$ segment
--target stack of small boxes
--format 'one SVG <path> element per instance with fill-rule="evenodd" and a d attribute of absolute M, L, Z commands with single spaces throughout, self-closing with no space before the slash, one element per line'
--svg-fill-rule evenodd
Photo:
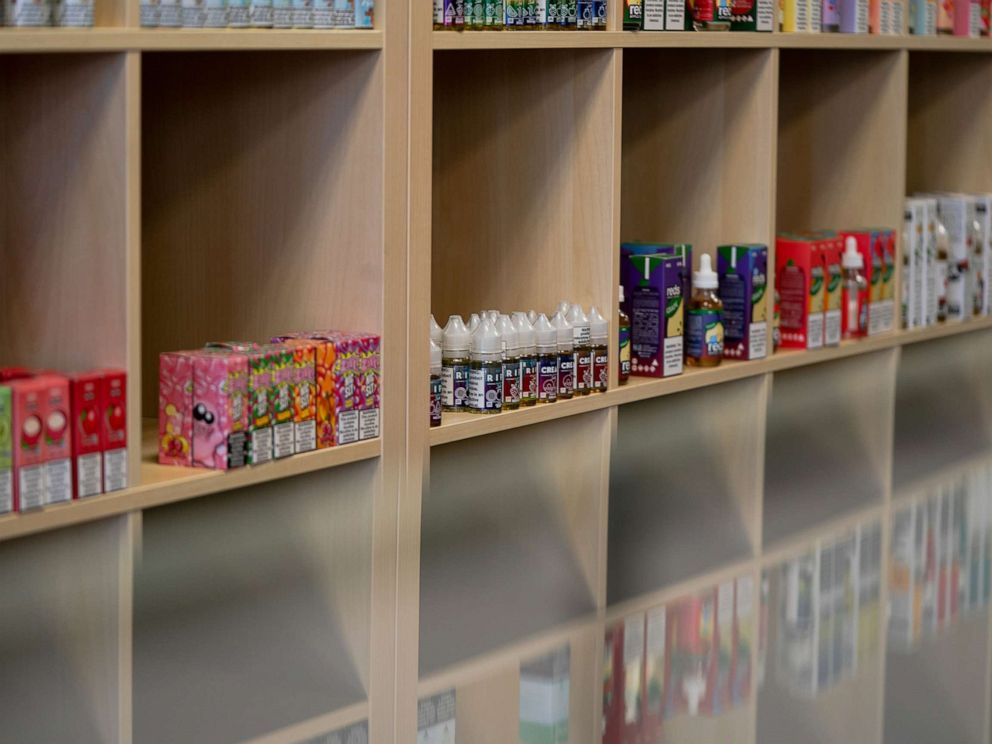
<path fill-rule="evenodd" d="M 279 336 L 266 345 L 249 342 L 214 342 L 199 350 L 171 352 L 160 354 L 159 423 L 159 463 L 226 470 L 249 464 L 255 465 L 296 454 L 379 437 L 380 341 L 377 335 L 336 331 L 317 331 Z"/>
<path fill-rule="evenodd" d="M 0 372 L 0 513 L 26 511 L 125 488 L 128 484 L 127 455 L 126 374 L 119 370 L 99 370 L 65 376 L 54 372 L 21 368 L 2 368 Z"/>

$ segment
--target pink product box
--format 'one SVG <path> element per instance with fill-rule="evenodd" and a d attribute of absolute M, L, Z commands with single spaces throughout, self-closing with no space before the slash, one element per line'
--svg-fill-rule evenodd
<path fill-rule="evenodd" d="M 158 461 L 162 464 L 192 467 L 193 463 L 193 357 L 196 352 L 180 351 L 160 353 L 159 374 L 159 450 Z"/>
<path fill-rule="evenodd" d="M 372 334 L 357 333 L 360 365 L 358 371 L 359 383 L 356 387 L 356 407 L 359 412 L 359 439 L 363 440 L 377 438 L 380 434 L 380 420 L 379 416 L 381 368 L 380 337 Z"/>
<path fill-rule="evenodd" d="M 247 442 L 249 421 L 248 390 L 248 358 L 244 353 L 216 350 L 206 350 L 193 355 L 193 394 L 191 414 L 193 434 L 192 441 L 193 465 L 201 467 L 223 470 L 245 466 L 247 459 Z"/>

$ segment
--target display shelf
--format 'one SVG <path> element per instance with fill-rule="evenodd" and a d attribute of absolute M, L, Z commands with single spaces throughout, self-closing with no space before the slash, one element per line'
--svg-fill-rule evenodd
<path fill-rule="evenodd" d="M 600 501 L 605 488 L 609 415 L 602 412 L 433 448 L 431 454 L 429 490 L 424 493 L 421 533 L 420 678 L 455 664 L 589 614 L 596 609 L 600 583 Z"/>
<path fill-rule="evenodd" d="M 894 492 L 904 493 L 929 475 L 962 465 L 971 460 L 992 454 L 992 392 L 990 388 L 988 370 L 992 360 L 992 332 L 985 331 L 977 335 L 959 336 L 906 348 L 902 352 L 896 380 L 895 433 L 893 475 Z"/>
<path fill-rule="evenodd" d="M 959 618 L 950 627 L 922 641 L 912 653 L 888 652 L 886 662 L 884 713 L 885 717 L 884 740 L 887 744 L 922 744 L 935 741 L 952 741 L 964 744 L 978 744 L 988 741 L 988 670 L 985 661 L 989 653 L 989 615 L 987 610 Z"/>
<path fill-rule="evenodd" d="M 431 310 L 442 325 L 451 313 L 466 315 L 483 308 L 550 311 L 563 299 L 609 312 L 614 305 L 615 269 L 611 247 L 615 242 L 612 216 L 614 152 L 608 144 L 615 139 L 614 83 L 616 62 L 610 50 L 556 50 L 548 51 L 441 53 L 434 56 L 433 199 L 431 270 Z"/>
<path fill-rule="evenodd" d="M 755 715 L 753 705 L 746 703 L 712 716 L 691 716 L 684 713 L 664 721 L 662 739 L 663 744 L 696 744 L 700 742 L 718 742 L 722 744 L 752 744 L 755 740 Z"/>
<path fill-rule="evenodd" d="M 779 373 L 774 376 L 768 413 L 765 453 L 765 482 L 762 538 L 767 547 L 823 523 L 882 502 L 888 494 L 890 479 L 896 351 L 883 351 L 822 365 Z"/>
<path fill-rule="evenodd" d="M 791 537 L 781 539 L 765 547 L 762 552 L 760 562 L 765 569 L 795 557 L 811 549 L 818 541 L 838 535 L 864 524 L 875 522 L 882 519 L 885 513 L 885 505 L 878 503 L 862 508 L 855 508 L 845 511 L 838 516 L 824 521 L 797 532 Z"/>
<path fill-rule="evenodd" d="M 0 545 L 0 562 L 4 567 L 0 584 L 4 606 L 0 619 L 0 685 L 6 691 L 0 698 L 3 738 L 10 741 L 123 741 L 127 735 L 122 729 L 122 688 L 129 684 L 118 640 L 127 589 L 120 584 L 119 557 L 127 548 L 122 518 Z"/>
<path fill-rule="evenodd" d="M 275 732 L 248 740 L 243 744 L 283 744 L 287 742 L 309 742 L 313 739 L 363 721 L 369 719 L 370 709 L 368 702 L 363 701 L 353 705 L 347 706 L 328 714 L 321 715 L 305 721 L 288 726 Z"/>
<path fill-rule="evenodd" d="M 158 354 L 164 351 L 200 347 L 207 341 L 233 339 L 267 340 L 274 334 L 303 329 L 332 328 L 382 332 L 383 292 L 383 164 L 382 69 L 376 52 L 246 52 L 212 56 L 196 53 L 143 55 L 142 170 L 148 175 L 142 195 L 142 359 L 143 407 L 146 416 L 157 416 Z"/>
<path fill-rule="evenodd" d="M 372 502 L 377 483 L 375 463 L 364 463 L 253 487 L 213 499 L 162 507 L 144 512 L 142 553 L 135 579 L 134 680 L 134 738 L 138 741 L 239 741 L 277 732 L 292 725 L 363 703 L 368 683 L 372 542 Z"/>
<path fill-rule="evenodd" d="M 377 439 L 297 455 L 258 466 L 250 466 L 230 471 L 222 471 L 161 465 L 157 463 L 158 436 L 156 421 L 144 423 L 140 484 L 123 490 L 51 507 L 38 511 L 0 516 L 0 541 L 6 540 L 175 502 L 236 489 L 379 457 L 381 453 L 381 441 Z"/>
<path fill-rule="evenodd" d="M 610 460 L 610 479 L 607 598 L 610 605 L 656 591 L 727 564 L 752 558 L 760 541 L 760 523 L 765 409 L 767 398 L 767 378 L 753 378 L 717 388 L 623 406 L 619 410 L 616 433 Z"/>

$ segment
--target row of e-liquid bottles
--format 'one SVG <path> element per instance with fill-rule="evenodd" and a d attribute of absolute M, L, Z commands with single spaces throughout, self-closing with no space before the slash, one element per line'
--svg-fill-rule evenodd
<path fill-rule="evenodd" d="M 607 22 L 607 0 L 434 0 L 434 30 L 605 30 Z"/>
<path fill-rule="evenodd" d="M 430 425 L 441 425 L 442 411 L 488 414 L 606 391 L 608 378 L 608 322 L 594 306 L 587 315 L 580 305 L 562 302 L 550 318 L 544 313 L 518 311 L 510 315 L 492 309 L 471 315 L 467 324 L 459 314 L 450 316 L 443 330 L 431 316 Z"/>

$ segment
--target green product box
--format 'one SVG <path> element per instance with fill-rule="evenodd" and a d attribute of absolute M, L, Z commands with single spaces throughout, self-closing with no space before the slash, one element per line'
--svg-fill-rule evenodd
<path fill-rule="evenodd" d="M 13 507 L 12 442 L 12 403 L 10 387 L 0 386 L 0 513 L 6 513 L 12 511 Z"/>
<path fill-rule="evenodd" d="M 776 6 L 774 0 L 730 0 L 731 10 L 731 31 L 762 32 L 772 32 L 775 24 Z"/>
<path fill-rule="evenodd" d="M 624 6 L 623 29 L 629 31 L 641 30 L 643 26 L 644 0 L 624 0 Z"/>

